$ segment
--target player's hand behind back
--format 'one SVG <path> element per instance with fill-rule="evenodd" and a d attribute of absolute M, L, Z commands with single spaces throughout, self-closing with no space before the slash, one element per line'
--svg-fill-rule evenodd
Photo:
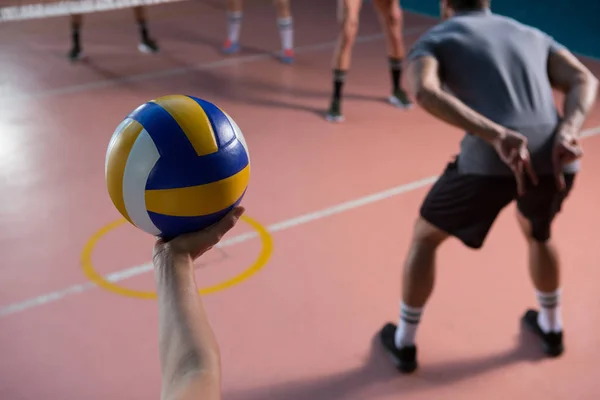
<path fill-rule="evenodd" d="M 583 153 L 579 139 L 579 135 L 567 129 L 560 129 L 555 137 L 553 151 L 552 155 L 554 168 L 554 172 L 558 188 L 563 191 L 566 187 L 563 169 L 564 166 L 582 157 Z"/>
<path fill-rule="evenodd" d="M 525 175 L 526 173 L 530 180 L 535 186 L 538 180 L 531 164 L 531 158 L 527 147 L 528 143 L 527 138 L 523 135 L 515 131 L 507 130 L 491 143 L 501 159 L 514 173 L 517 185 L 517 191 L 519 196 L 523 195 L 525 191 Z"/>

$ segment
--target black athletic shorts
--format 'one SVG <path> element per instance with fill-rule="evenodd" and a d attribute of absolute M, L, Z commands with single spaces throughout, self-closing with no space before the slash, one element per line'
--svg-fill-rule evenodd
<path fill-rule="evenodd" d="M 550 238 L 551 226 L 555 217 L 560 211 L 563 202 L 571 190 L 575 178 L 574 174 L 565 175 L 566 189 L 562 192 L 558 190 L 554 176 L 548 175 L 538 177 L 538 186 L 529 185 L 522 197 L 518 197 L 515 177 L 504 176 L 488 176 L 465 174 L 459 174 L 457 160 L 448 164 L 444 172 L 428 193 L 420 209 L 420 216 L 433 225 L 460 240 L 468 247 L 476 249 L 481 248 L 490 229 L 501 210 L 515 199 L 520 213 L 530 221 L 532 226 L 532 235 L 537 241 L 544 242 Z"/>

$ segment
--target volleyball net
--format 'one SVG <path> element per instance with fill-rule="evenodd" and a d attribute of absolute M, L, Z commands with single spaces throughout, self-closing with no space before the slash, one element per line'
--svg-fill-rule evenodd
<path fill-rule="evenodd" d="M 30 19 L 64 16 L 74 14 L 83 14 L 127 8 L 185 1 L 186 0 L 68 0 L 64 1 L 58 0 L 0 0 L 0 22 L 25 20 Z"/>

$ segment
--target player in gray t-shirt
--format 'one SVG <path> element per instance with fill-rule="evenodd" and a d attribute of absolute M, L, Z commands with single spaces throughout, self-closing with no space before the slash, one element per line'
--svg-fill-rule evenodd
<path fill-rule="evenodd" d="M 529 247 L 530 273 L 537 292 L 540 310 L 527 310 L 522 321 L 539 337 L 546 355 L 557 356 L 563 352 L 562 327 L 560 308 L 559 262 L 550 238 L 552 222 L 572 187 L 581 154 L 579 132 L 596 98 L 598 81 L 570 52 L 541 31 L 491 12 L 489 0 L 441 0 L 444 21 L 431 29 L 420 38 L 409 53 L 406 73 L 408 88 L 422 108 L 437 118 L 466 131 L 457 160 L 448 165 L 423 202 L 414 230 L 412 245 L 405 263 L 402 300 L 399 325 L 386 324 L 380 333 L 383 345 L 394 358 L 400 371 L 411 372 L 417 368 L 415 334 L 425 304 L 433 289 L 436 249 L 451 235 L 475 250 L 481 247 L 496 217 L 505 206 L 516 200 L 520 225 Z M 562 116 L 556 108 L 553 97 L 552 87 L 565 93 Z"/>

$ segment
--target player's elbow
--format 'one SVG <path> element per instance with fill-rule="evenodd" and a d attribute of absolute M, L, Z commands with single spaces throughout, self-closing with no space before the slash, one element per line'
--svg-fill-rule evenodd
<path fill-rule="evenodd" d="M 426 109 L 435 102 L 438 97 L 437 90 L 436 88 L 425 86 L 420 86 L 412 89 L 412 96 L 418 104 L 422 107 Z"/>
<path fill-rule="evenodd" d="M 597 93 L 599 83 L 597 78 L 592 74 L 592 72 L 586 69 L 582 69 L 584 70 L 574 71 L 567 79 L 559 80 L 553 80 L 553 86 L 564 93 L 568 93 L 574 90 L 579 90 L 584 89 L 588 92 L 593 91 L 591 92 Z"/>
<path fill-rule="evenodd" d="M 594 95 L 593 97 L 597 97 L 599 85 L 599 80 L 590 72 L 586 78 L 587 84 L 590 88 Z"/>

